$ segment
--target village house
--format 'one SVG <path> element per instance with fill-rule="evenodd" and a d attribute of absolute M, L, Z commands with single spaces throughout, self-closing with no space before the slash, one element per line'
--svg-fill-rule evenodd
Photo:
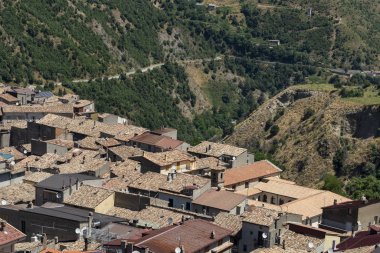
<path fill-rule="evenodd" d="M 272 177 L 279 176 L 282 170 L 267 160 L 260 161 L 245 165 L 230 169 L 225 171 L 224 176 L 224 187 L 234 189 L 232 190 L 237 191 L 253 187 L 254 185 L 259 183 L 263 178 L 268 177 Z"/>
<path fill-rule="evenodd" d="M 73 103 L 74 113 L 79 115 L 79 114 L 83 115 L 89 113 L 94 113 L 95 111 L 95 105 L 93 101 L 85 100 L 78 100 Z"/>
<path fill-rule="evenodd" d="M 142 156 L 144 151 L 138 148 L 130 146 L 120 145 L 122 146 L 118 146 L 110 148 L 107 150 L 108 154 L 108 158 L 113 162 L 122 161 L 128 160 L 128 158 L 136 156 Z"/>
<path fill-rule="evenodd" d="M 238 248 L 239 242 L 241 239 L 242 221 L 244 218 L 244 213 L 241 215 L 236 215 L 224 212 L 220 212 L 217 216 L 213 217 L 213 223 L 217 225 L 226 229 L 232 230 L 231 239 L 231 241 L 234 245 L 232 249 L 233 252 L 238 252 Z"/>
<path fill-rule="evenodd" d="M 56 139 L 48 140 L 42 141 L 44 140 L 38 140 L 32 139 L 31 142 L 31 154 L 39 156 L 41 156 L 47 153 L 51 153 L 56 154 L 61 156 L 65 154 L 74 147 L 74 142 L 70 140 Z"/>
<path fill-rule="evenodd" d="M 48 91 L 42 91 L 37 93 L 36 93 L 33 100 L 33 103 L 38 104 L 43 104 L 51 98 L 55 96 L 54 95 L 52 92 Z"/>
<path fill-rule="evenodd" d="M 78 239 L 78 235 L 75 231 L 77 228 L 82 229 L 91 225 L 91 229 L 98 227 L 103 227 L 112 222 L 121 222 L 126 220 L 119 218 L 97 213 L 92 213 L 87 210 L 54 203 L 47 203 L 43 206 L 34 206 L 33 204 L 23 205 L 6 205 L 0 206 L 0 217 L 8 217 L 8 222 L 21 231 L 26 234 L 29 240 L 34 235 L 39 235 L 46 234 L 47 239 L 53 239 L 57 236 L 60 242 L 75 241 Z"/>
<path fill-rule="evenodd" d="M 58 115 L 69 118 L 73 118 L 73 109 L 72 105 L 68 104 L 62 104 L 60 105 L 49 105 L 45 106 L 41 105 L 26 105 L 20 106 L 12 105 L 6 106 L 2 108 L 2 120 L 8 120 L 6 121 L 14 120 L 18 120 L 35 121 L 41 119 L 45 116 L 49 114 L 53 114 Z"/>
<path fill-rule="evenodd" d="M 282 235 L 286 230 L 283 224 L 290 221 L 300 222 L 302 218 L 298 215 L 285 212 L 285 213 L 272 210 L 264 208 L 256 207 L 252 207 L 248 213 L 245 216 L 243 220 L 241 241 L 239 244 L 239 252 L 250 252 L 255 249 L 261 247 L 270 248 L 279 242 Z"/>
<path fill-rule="evenodd" d="M 35 197 L 35 187 L 30 184 L 26 183 L 20 183 L 18 184 L 12 184 L 12 185 L 0 188 L 0 200 L 2 204 L 26 204 L 32 201 L 34 201 Z"/>
<path fill-rule="evenodd" d="M 78 174 L 56 174 L 40 182 L 35 186 L 36 190 L 35 197 L 35 204 L 39 206 L 47 202 L 62 203 L 83 185 L 85 184 L 90 185 L 101 186 L 102 182 L 101 180 L 95 177 L 86 175 Z"/>
<path fill-rule="evenodd" d="M 178 133 L 177 129 L 172 128 L 162 127 L 163 128 L 156 129 L 151 131 L 151 133 L 158 135 L 169 137 L 169 138 L 177 140 L 177 137 Z"/>
<path fill-rule="evenodd" d="M 212 187 L 223 187 L 225 178 L 224 175 L 227 168 L 227 164 L 214 157 L 206 157 L 204 158 L 196 158 L 196 167 L 195 169 L 190 171 L 186 171 L 185 173 L 199 175 L 211 179 L 211 183 Z"/>
<path fill-rule="evenodd" d="M 19 99 L 18 98 L 11 95 L 7 93 L 3 93 L 5 94 L 0 94 L 0 102 L 1 102 L 7 105 L 17 105 L 19 103 Z"/>
<path fill-rule="evenodd" d="M 101 178 L 110 171 L 110 163 L 104 159 L 98 158 L 94 158 L 84 156 L 80 157 L 76 157 L 70 160 L 69 162 L 54 166 L 47 171 L 60 174 L 69 174 L 74 173 L 83 174 L 95 177 Z"/>
<path fill-rule="evenodd" d="M 192 211 L 199 213 L 201 213 L 212 216 L 216 216 L 221 212 L 225 212 L 230 213 L 235 215 L 239 215 L 243 213 L 246 201 L 245 195 L 244 196 L 227 191 L 222 190 L 221 191 L 219 187 L 217 190 L 211 189 L 208 190 L 201 195 L 192 202 Z"/>
<path fill-rule="evenodd" d="M 380 225 L 370 225 L 367 230 L 357 232 L 350 237 L 335 246 L 334 251 L 337 252 L 349 252 L 350 250 L 353 252 L 373 252 L 377 253 L 379 251 L 380 237 Z"/>
<path fill-rule="evenodd" d="M 115 200 L 115 194 L 113 191 L 98 187 L 87 185 L 83 185 L 64 200 L 63 203 L 68 206 L 72 206 L 88 210 L 94 212 L 105 214 L 114 206 Z"/>
<path fill-rule="evenodd" d="M 21 105 L 25 105 L 31 103 L 34 99 L 35 93 L 33 90 L 26 88 L 16 88 L 14 89 L 8 90 L 7 93 L 8 93 L 14 97 L 16 97 Z"/>
<path fill-rule="evenodd" d="M 151 172 L 147 172 L 130 184 L 128 187 L 129 192 L 157 198 L 169 202 L 168 206 L 170 207 L 188 210 L 192 210 L 192 202 L 211 188 L 210 180 L 197 176 L 179 173 L 171 173 L 167 175 Z"/>
<path fill-rule="evenodd" d="M 141 238 L 135 241 L 131 244 L 126 242 L 121 242 L 121 248 L 123 247 L 126 253 L 138 252 L 143 253 L 147 252 L 158 253 L 164 253 L 173 252 L 177 247 L 181 250 L 180 252 L 194 253 L 203 252 L 210 252 L 231 253 L 231 249 L 233 245 L 230 240 L 231 231 L 206 221 L 198 219 L 194 220 L 189 220 L 182 223 L 173 225 L 147 234 Z"/>
<path fill-rule="evenodd" d="M 2 219 L 0 219 L 0 252 L 5 253 L 11 253 L 15 252 L 15 244 L 24 240 L 25 240 L 26 236 L 26 235 Z"/>
<path fill-rule="evenodd" d="M 113 114 L 107 113 L 99 113 L 98 116 L 98 121 L 101 122 L 109 124 L 128 124 L 128 120 L 119 116 Z"/>
<path fill-rule="evenodd" d="M 153 132 L 146 132 L 144 133 L 136 136 L 130 139 L 130 145 L 134 146 L 146 151 L 151 152 L 162 152 L 172 150 L 177 150 L 186 151 L 187 149 L 190 145 L 184 142 L 167 136 L 159 133 L 158 134 Z"/>
<path fill-rule="evenodd" d="M 225 144 L 204 141 L 199 144 L 193 147 L 188 148 L 188 152 L 200 158 L 209 157 L 214 157 L 228 164 L 230 168 L 232 168 L 248 164 L 254 162 L 254 156 L 248 153 L 247 149 L 233 146 Z"/>
<path fill-rule="evenodd" d="M 27 127 L 27 122 L 22 120 L 18 121 L 16 120 L 14 121 L 1 121 L 0 124 L 0 147 L 2 148 L 12 146 L 18 146 L 30 142 L 28 141 L 27 132 L 28 132 Z"/>
<path fill-rule="evenodd" d="M 369 226 L 374 225 L 380 224 L 380 200 L 367 200 L 364 198 L 361 200 L 349 201 L 341 202 L 335 201 L 334 204 L 323 207 L 322 222 L 319 226 L 329 229 L 333 229 L 345 231 L 355 231 L 366 230 Z"/>
<path fill-rule="evenodd" d="M 187 172 L 192 170 L 196 167 L 195 161 L 195 157 L 192 156 L 185 152 L 177 150 L 168 151 L 157 153 L 145 152 L 140 156 L 134 156 L 129 159 L 140 162 L 141 166 L 141 172 L 145 173 L 145 172 L 149 171 L 164 174 L 166 175 L 170 173 L 176 172 L 180 173 L 181 172 Z"/>

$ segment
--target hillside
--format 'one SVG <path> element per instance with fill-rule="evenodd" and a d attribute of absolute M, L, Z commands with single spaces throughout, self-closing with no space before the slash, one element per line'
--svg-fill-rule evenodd
<path fill-rule="evenodd" d="M 326 174 L 335 174 L 344 178 L 349 178 L 356 176 L 376 175 L 376 168 L 378 161 L 371 161 L 376 158 L 372 152 L 380 152 L 380 97 L 376 94 L 371 98 L 369 93 L 360 99 L 342 98 L 339 94 L 339 90 L 330 85 L 299 85 L 287 89 L 266 102 L 257 109 L 245 120 L 236 126 L 232 135 L 227 138 L 225 142 L 247 147 L 254 151 L 261 150 L 272 155 L 273 159 L 282 165 L 285 170 L 283 176 L 304 185 L 312 186 L 321 181 Z M 374 164 L 373 171 L 367 169 Z"/>

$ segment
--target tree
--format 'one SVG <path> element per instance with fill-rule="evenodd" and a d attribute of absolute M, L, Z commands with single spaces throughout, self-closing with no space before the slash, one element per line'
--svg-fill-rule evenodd
<path fill-rule="evenodd" d="M 342 147 L 344 148 L 339 149 L 335 154 L 333 158 L 333 166 L 337 174 L 337 176 L 341 176 L 343 173 L 344 160 L 345 160 L 347 156 L 347 152 L 346 147 Z"/>
<path fill-rule="evenodd" d="M 270 137 L 273 137 L 277 135 L 279 131 L 280 130 L 278 125 L 273 125 L 270 130 Z"/>
<path fill-rule="evenodd" d="M 328 190 L 341 195 L 344 195 L 343 187 L 344 185 L 342 181 L 340 179 L 333 175 L 327 174 L 324 178 L 324 184 L 322 188 L 324 190 Z"/>
<path fill-rule="evenodd" d="M 368 199 L 379 199 L 380 197 L 380 180 L 377 179 L 373 176 L 367 176 L 369 177 L 361 178 L 353 178 L 352 181 L 347 184 L 345 188 L 346 191 L 349 196 L 354 199 L 358 199 L 364 196 Z"/>

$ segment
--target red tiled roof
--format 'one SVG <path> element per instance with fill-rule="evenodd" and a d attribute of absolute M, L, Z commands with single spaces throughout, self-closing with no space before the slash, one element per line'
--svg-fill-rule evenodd
<path fill-rule="evenodd" d="M 225 171 L 225 181 L 223 185 L 228 186 L 239 183 L 254 179 L 258 179 L 263 177 L 270 176 L 274 175 L 281 172 L 281 170 L 270 162 L 266 160 L 255 162 L 251 164 L 246 165 L 231 169 Z"/>
<path fill-rule="evenodd" d="M 3 245 L 5 245 L 11 243 L 15 243 L 22 240 L 22 239 L 26 237 L 26 235 L 21 232 L 11 225 L 5 221 L 0 219 L 0 222 L 4 222 L 5 226 L 1 232 L 0 230 L 0 246 Z"/>
<path fill-rule="evenodd" d="M 0 94 L 0 98 L 1 98 L 9 102 L 18 102 L 19 100 L 15 97 L 7 93 L 3 93 L 5 94 Z"/>
<path fill-rule="evenodd" d="M 380 203 L 380 200 L 365 200 L 367 201 L 361 200 L 356 200 L 354 201 L 348 201 L 339 203 L 335 205 L 332 205 L 324 207 L 323 209 L 328 209 L 345 208 L 359 208 L 370 205 L 378 203 Z"/>
<path fill-rule="evenodd" d="M 142 134 L 134 137 L 130 139 L 130 140 L 134 142 L 141 143 L 158 147 L 164 149 L 174 149 L 184 143 L 183 142 L 183 141 L 173 139 L 169 137 L 161 135 L 154 134 L 147 132 L 146 132 Z"/>
<path fill-rule="evenodd" d="M 148 247 L 152 252 L 159 253 L 165 253 L 174 252 L 174 249 L 179 246 L 179 242 L 183 246 L 186 252 L 197 252 L 205 249 L 212 244 L 217 243 L 218 241 L 230 236 L 232 231 L 226 229 L 204 220 L 197 219 L 195 220 L 185 221 L 183 224 L 171 226 L 166 228 L 155 231 L 135 242 L 135 246 L 141 248 Z M 216 235 L 212 240 L 211 236 L 212 231 Z"/>
<path fill-rule="evenodd" d="M 356 235 L 345 240 L 336 246 L 337 250 L 335 251 L 344 251 L 349 249 L 353 249 L 363 247 L 369 246 L 376 245 L 380 243 L 380 233 L 372 233 L 372 234 L 368 231 L 363 231 L 356 233 Z"/>

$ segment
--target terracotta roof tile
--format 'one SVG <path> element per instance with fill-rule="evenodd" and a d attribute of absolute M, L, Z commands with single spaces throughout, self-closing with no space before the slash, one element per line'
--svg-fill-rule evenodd
<path fill-rule="evenodd" d="M 130 140 L 134 142 L 141 143 L 158 147 L 158 148 L 162 148 L 163 150 L 174 149 L 183 144 L 184 142 L 179 140 L 173 139 L 169 137 L 163 135 L 159 135 L 148 132 L 136 136 L 130 139 Z"/>
<path fill-rule="evenodd" d="M 195 204 L 214 208 L 226 211 L 230 211 L 245 200 L 245 196 L 244 196 L 227 191 L 222 190 L 218 191 L 213 189 L 210 189 L 201 195 L 191 203 Z"/>
<path fill-rule="evenodd" d="M 0 246 L 12 243 L 14 243 L 21 240 L 27 236 L 21 232 L 11 225 L 5 221 L 1 219 L 0 218 L 0 222 L 4 222 L 5 227 L 4 227 L 2 231 L 0 231 Z"/>
<path fill-rule="evenodd" d="M 286 184 L 273 181 L 272 181 L 265 182 L 261 182 L 255 185 L 254 188 L 261 190 L 262 192 L 266 192 L 276 194 L 283 196 L 285 196 L 296 199 L 302 198 L 316 194 L 321 192 L 323 191 L 297 185 L 293 185 L 285 183 Z"/>
<path fill-rule="evenodd" d="M 217 157 L 217 158 L 223 155 L 234 156 L 238 156 L 243 153 L 247 151 L 245 148 L 242 148 L 225 144 L 209 142 L 207 141 L 203 141 L 203 142 L 195 146 L 188 149 L 189 152 L 206 155 L 209 156 Z"/>
<path fill-rule="evenodd" d="M 256 179 L 257 180 L 261 178 L 274 175 L 279 174 L 282 170 L 270 162 L 266 160 L 262 160 L 254 163 L 230 169 L 225 171 L 225 180 L 224 185 L 227 187 L 235 184 L 240 183 L 247 181 Z"/>
<path fill-rule="evenodd" d="M 35 187 L 30 184 L 22 183 L 20 184 L 14 184 L 0 188 L 0 199 L 5 201 L 9 204 L 27 203 L 34 200 L 35 198 Z"/>
<path fill-rule="evenodd" d="M 144 152 L 140 149 L 135 147 L 122 145 L 121 146 L 113 147 L 109 149 L 110 151 L 123 159 L 127 159 L 133 156 L 141 156 L 143 153 Z"/>
<path fill-rule="evenodd" d="M 91 209 L 95 208 L 105 200 L 115 193 L 114 192 L 103 188 L 86 185 L 83 185 L 76 191 L 72 193 L 69 197 L 64 200 L 64 203 L 70 205 L 78 207 L 91 208 Z"/>
<path fill-rule="evenodd" d="M 178 162 L 187 161 L 195 161 L 195 157 L 192 156 L 185 152 L 177 150 L 170 150 L 172 151 L 160 152 L 156 153 L 146 152 L 143 153 L 143 157 L 148 160 L 160 166 L 166 166 L 171 165 Z"/>

